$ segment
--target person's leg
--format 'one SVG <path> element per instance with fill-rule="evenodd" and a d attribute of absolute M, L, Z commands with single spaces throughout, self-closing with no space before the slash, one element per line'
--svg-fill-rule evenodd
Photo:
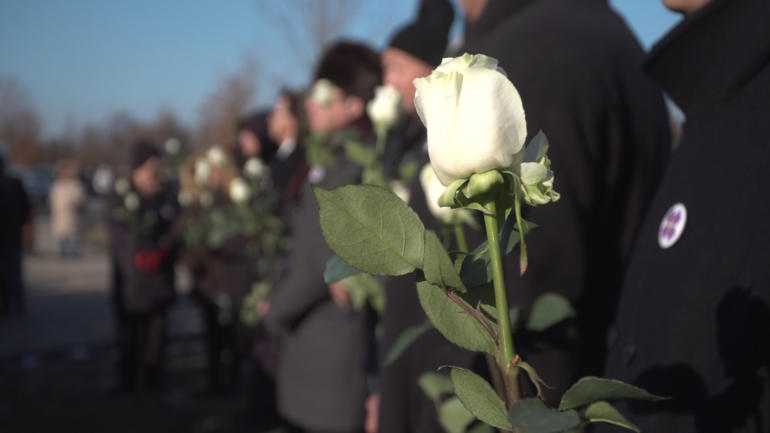
<path fill-rule="evenodd" d="M 10 259 L 9 255 L 0 252 L 0 317 L 3 317 L 9 313 L 10 305 L 10 301 L 11 281 L 9 269 L 10 269 Z"/>
<path fill-rule="evenodd" d="M 216 304 L 204 297 L 200 297 L 200 302 L 201 314 L 202 314 L 205 327 L 206 343 L 206 347 L 208 362 L 207 371 L 208 369 L 208 386 L 209 390 L 217 390 L 221 387 L 220 375 L 222 363 L 221 359 L 222 349 L 222 332 L 219 320 L 219 311 Z"/>
<path fill-rule="evenodd" d="M 22 258 L 22 251 L 20 249 L 11 254 L 10 260 L 11 288 L 11 301 L 10 305 L 12 314 L 23 315 L 26 310 L 26 302 L 23 277 Z"/>
<path fill-rule="evenodd" d="M 155 389 L 163 388 L 163 351 L 165 346 L 166 334 L 166 315 L 165 311 L 158 311 L 147 316 L 146 329 L 146 344 L 144 347 L 143 358 L 145 367 L 147 384 L 150 388 Z"/>
<path fill-rule="evenodd" d="M 127 391 L 135 389 L 137 376 L 138 319 L 134 316 L 123 313 L 116 316 L 116 329 L 118 352 L 117 374 L 118 378 L 117 391 Z"/>

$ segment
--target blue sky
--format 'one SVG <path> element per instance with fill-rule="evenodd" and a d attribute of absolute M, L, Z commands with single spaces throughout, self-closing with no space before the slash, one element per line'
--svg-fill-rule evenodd
<path fill-rule="evenodd" d="M 303 85 L 310 72 L 297 65 L 296 57 L 276 29 L 260 10 L 256 0 L 135 0 L 128 2 L 93 0 L 3 0 L 0 4 L 0 77 L 15 79 L 26 91 L 31 102 L 41 115 L 46 136 L 57 135 L 68 121 L 78 125 L 101 122 L 114 112 L 127 111 L 144 120 L 152 119 L 162 107 L 171 108 L 188 126 L 196 123 L 200 104 L 224 76 L 238 69 L 246 56 L 250 56 L 258 61 L 260 79 L 254 105 L 262 105 L 272 100 L 280 83 L 296 86 Z M 416 6 L 417 0 L 364 0 L 356 20 L 341 31 L 343 35 L 366 40 L 379 49 L 391 31 L 410 18 Z M 665 10 L 659 0 L 611 0 L 612 5 L 624 16 L 647 48 L 680 18 Z"/>

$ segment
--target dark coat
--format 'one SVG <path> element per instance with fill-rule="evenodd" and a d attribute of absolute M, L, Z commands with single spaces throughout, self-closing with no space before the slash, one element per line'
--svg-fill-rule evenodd
<path fill-rule="evenodd" d="M 770 3 L 765 0 L 716 1 L 685 20 L 655 47 L 645 67 L 682 109 L 686 117 L 683 140 L 677 148 L 640 233 L 622 293 L 617 321 L 610 335 L 611 347 L 606 376 L 633 382 L 653 392 L 674 397 L 670 402 L 634 407 L 628 418 L 646 432 L 770 432 L 770 232 L 770 169 Z M 680 239 L 666 250 L 659 246 L 659 229 L 666 213 L 674 203 L 683 203 L 688 213 Z"/>
<path fill-rule="evenodd" d="M 270 301 L 270 310 L 262 320 L 269 332 L 280 337 L 280 360 L 276 379 L 279 412 L 289 421 L 305 429 L 327 431 L 352 431 L 362 428 L 364 420 L 364 406 L 367 390 L 364 368 L 366 326 L 364 313 L 339 307 L 332 301 L 323 278 L 325 265 L 332 254 L 324 239 L 320 228 L 318 205 L 310 184 L 306 182 L 300 192 L 299 202 L 292 219 L 293 244 L 289 254 L 287 274 L 276 286 Z M 340 153 L 331 166 L 325 169 L 325 176 L 316 186 L 327 189 L 358 182 L 361 170 Z"/>
<path fill-rule="evenodd" d="M 560 396 L 579 375 L 601 373 L 605 353 L 604 336 L 611 321 L 625 265 L 638 229 L 663 169 L 669 148 L 669 128 L 662 94 L 641 71 L 642 49 L 622 19 L 610 9 L 605 0 L 490 0 L 480 19 L 468 28 L 465 51 L 496 57 L 522 96 L 530 138 L 541 129 L 548 135 L 556 190 L 562 194 L 560 202 L 526 210 L 525 218 L 540 226 L 527 235 L 529 267 L 524 279 L 518 276 L 518 256 L 506 260 L 506 280 L 514 305 L 530 306 L 536 297 L 546 291 L 564 294 L 578 308 L 579 319 L 538 335 L 519 333 L 517 347 L 548 384 L 556 388 L 548 393 L 551 398 Z"/>
<path fill-rule="evenodd" d="M 437 408 L 418 385 L 418 380 L 423 373 L 436 371 L 442 365 L 453 365 L 469 368 L 475 355 L 450 343 L 434 328 L 420 337 L 390 365 L 380 364 L 380 400 L 379 433 L 440 433 L 444 431 L 438 421 Z M 419 171 L 429 161 L 425 145 L 426 135 L 424 128 L 417 118 L 406 119 L 394 131 L 389 141 L 385 159 L 386 173 L 393 174 L 399 164 L 409 161 L 415 161 L 420 169 L 409 184 L 409 203 L 428 229 L 440 232 L 441 227 L 429 210 L 419 178 Z M 386 282 L 386 307 L 382 321 L 383 335 L 381 343 L 381 354 L 383 361 L 393 345 L 407 328 L 423 324 L 427 318 L 418 300 L 415 274 L 409 274 L 404 276 L 388 278 Z"/>
<path fill-rule="evenodd" d="M 196 294 L 211 302 L 216 302 L 217 294 L 225 294 L 240 299 L 249 291 L 256 275 L 254 262 L 246 257 L 245 251 L 248 247 L 249 240 L 247 237 L 238 235 L 229 239 L 216 249 L 205 249 L 198 258 L 197 262 L 193 269 Z"/>
<path fill-rule="evenodd" d="M 170 187 L 153 196 L 140 199 L 140 212 L 149 212 L 155 215 L 154 225 L 139 233 L 132 229 L 130 225 L 115 217 L 114 212 L 110 216 L 110 232 L 113 263 L 116 267 L 113 277 L 113 290 L 116 297 L 115 302 L 119 313 L 148 313 L 165 309 L 174 301 L 176 294 L 175 290 L 174 265 L 177 253 L 177 244 L 172 232 L 178 213 L 178 207 L 175 194 Z M 152 257 L 160 265 L 152 271 L 143 270 L 138 267 L 139 256 L 146 258 Z M 116 198 L 112 210 L 122 205 L 122 198 Z"/>
<path fill-rule="evenodd" d="M 19 254 L 22 247 L 22 227 L 30 220 L 32 208 L 27 193 L 21 180 L 17 177 L 5 172 L 4 162 L 0 159 L 0 255 L 15 254 Z"/>

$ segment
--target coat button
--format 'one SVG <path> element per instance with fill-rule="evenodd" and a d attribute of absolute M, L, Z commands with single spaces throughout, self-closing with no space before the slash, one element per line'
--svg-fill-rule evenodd
<path fill-rule="evenodd" d="M 623 351 L 623 357 L 625 365 L 629 365 L 633 363 L 637 351 L 637 347 L 632 339 L 625 347 Z"/>

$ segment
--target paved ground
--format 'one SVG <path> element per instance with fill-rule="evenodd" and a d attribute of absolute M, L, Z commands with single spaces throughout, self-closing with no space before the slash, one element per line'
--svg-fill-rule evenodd
<path fill-rule="evenodd" d="M 205 358 L 201 335 L 201 325 L 195 304 L 184 293 L 171 312 L 170 342 L 167 350 L 168 390 L 158 393 L 113 394 L 109 391 L 113 382 L 112 367 L 116 357 L 113 345 L 113 324 L 109 304 L 107 259 L 104 250 L 97 245 L 87 245 L 82 258 L 66 260 L 56 257 L 47 232 L 47 220 L 39 218 L 37 230 L 37 253 L 26 257 L 27 311 L 24 316 L 0 319 L 0 433 L 51 432 L 149 432 L 264 432 L 263 421 L 257 414 L 259 408 L 246 378 L 240 390 L 214 396 L 203 396 Z"/>

